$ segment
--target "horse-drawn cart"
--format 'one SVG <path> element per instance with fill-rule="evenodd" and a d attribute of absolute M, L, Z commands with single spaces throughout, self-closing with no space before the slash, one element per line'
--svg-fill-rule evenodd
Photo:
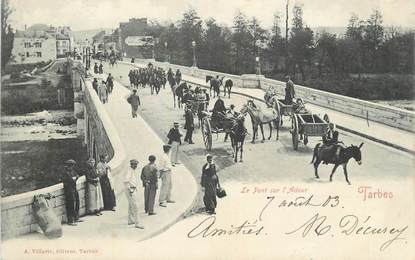
<path fill-rule="evenodd" d="M 292 141 L 294 149 L 297 150 L 299 141 L 303 140 L 304 145 L 307 145 L 308 141 L 308 137 L 315 136 L 319 136 L 323 138 L 326 134 L 326 130 L 330 124 L 322 119 L 319 115 L 315 114 L 294 114 L 292 122 L 292 127 L 291 131 L 292 137 Z"/>
<path fill-rule="evenodd" d="M 212 119 L 212 114 L 211 112 L 203 111 L 202 114 L 203 115 L 201 121 L 201 130 L 205 147 L 208 151 L 210 151 L 212 147 L 212 134 L 227 133 L 231 131 L 234 124 L 234 122 L 235 118 L 226 118 L 226 117 L 222 119 L 217 122 L 216 121 Z"/>

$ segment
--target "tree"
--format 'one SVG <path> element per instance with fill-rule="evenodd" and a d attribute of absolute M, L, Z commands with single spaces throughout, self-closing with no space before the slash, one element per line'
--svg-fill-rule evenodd
<path fill-rule="evenodd" d="M 200 54 L 200 63 L 204 68 L 216 71 L 226 71 L 229 60 L 229 55 L 228 55 L 230 48 L 229 43 L 227 40 L 227 36 L 226 31 L 220 26 L 216 23 L 215 19 L 211 18 L 205 21 L 206 25 L 206 30 L 204 35 L 204 39 L 199 52 Z"/>
<path fill-rule="evenodd" d="M 333 68 L 335 74 L 336 72 L 337 74 L 337 61 L 336 63 L 337 42 L 336 35 L 325 32 L 323 32 L 319 37 L 319 38 L 316 43 L 316 51 L 318 55 L 317 62 L 317 66 L 319 71 L 319 75 L 321 78 L 323 67 L 324 67 L 328 69 Z"/>
<path fill-rule="evenodd" d="M 197 46 L 201 43 L 203 30 L 202 29 L 202 21 L 193 8 L 191 8 L 185 12 L 182 19 L 179 23 L 178 39 L 179 47 L 180 48 L 178 51 L 182 60 L 179 62 L 184 65 L 191 65 L 193 60 L 193 56 L 192 43 L 194 40 L 196 43 L 196 49 L 198 50 L 200 46 Z"/>
<path fill-rule="evenodd" d="M 374 10 L 373 14 L 370 17 L 367 21 L 366 25 L 364 28 L 364 38 L 365 46 L 370 54 L 370 58 L 367 65 L 366 63 L 367 68 L 374 72 L 378 70 L 378 51 L 380 47 L 383 42 L 384 33 L 384 29 L 382 23 L 383 23 L 383 19 L 381 14 L 378 10 Z"/>
<path fill-rule="evenodd" d="M 9 17 L 13 11 L 9 4 L 9 0 L 3 0 L 1 3 L 1 46 L 2 50 L 1 59 L 1 66 L 3 71 L 5 66 L 10 60 L 13 46 L 14 38 L 14 34 L 11 26 L 9 23 Z"/>
<path fill-rule="evenodd" d="M 247 18 L 244 14 L 239 11 L 236 15 L 233 20 L 233 32 L 231 41 L 232 49 L 232 55 L 233 73 L 239 74 L 246 73 L 250 71 L 254 71 L 254 66 L 252 48 L 252 36 L 249 31 L 249 23 Z"/>
<path fill-rule="evenodd" d="M 313 55 L 314 43 L 314 34 L 312 30 L 306 26 L 304 26 L 302 15 L 303 14 L 301 5 L 295 5 L 293 8 L 293 17 L 292 24 L 291 37 L 289 46 L 290 56 L 292 58 L 293 72 L 295 77 L 297 65 L 300 70 L 303 82 L 306 78 L 305 71 L 305 65 L 307 64 L 311 65 Z"/>
<path fill-rule="evenodd" d="M 279 62 L 285 55 L 286 50 L 284 40 L 281 35 L 280 19 L 280 15 L 281 14 L 278 13 L 274 14 L 273 26 L 271 30 L 271 33 L 269 37 L 269 45 L 268 50 L 267 48 L 268 53 L 265 58 L 274 65 L 274 72 L 276 72 L 277 71 Z"/>

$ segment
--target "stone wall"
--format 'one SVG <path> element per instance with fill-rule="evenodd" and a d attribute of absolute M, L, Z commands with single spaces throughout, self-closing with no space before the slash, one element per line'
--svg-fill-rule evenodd
<path fill-rule="evenodd" d="M 295 86 L 296 96 L 302 98 L 309 103 L 324 107 L 369 120 L 408 131 L 415 132 L 414 124 L 415 122 L 415 112 L 405 110 L 389 106 L 378 104 L 371 102 L 314 89 L 298 85 Z M 193 76 L 201 79 L 205 79 L 206 75 L 218 76 L 232 79 L 235 87 L 243 87 L 244 84 L 241 76 L 234 75 L 189 67 L 166 63 L 164 62 L 151 62 L 154 64 L 165 69 L 171 68 L 175 70 L 179 69 L 183 74 Z M 265 90 L 272 86 L 274 87 L 281 96 L 285 95 L 284 90 L 285 86 L 285 82 L 265 78 L 261 78 L 260 83 L 261 88 Z M 135 61 L 144 64 L 148 63 L 148 61 L 141 60 L 139 61 Z"/>
<path fill-rule="evenodd" d="M 109 165 L 112 170 L 111 172 L 115 182 L 115 190 L 118 195 L 122 190 L 122 174 L 127 167 L 125 150 L 117 133 L 114 126 L 105 111 L 97 95 L 93 89 L 91 81 L 82 79 L 81 87 L 83 90 L 85 98 L 83 100 L 85 114 L 89 123 L 87 133 L 85 136 L 85 142 L 91 155 L 94 153 L 97 155 L 104 153 L 109 154 L 111 159 Z M 32 208 L 33 198 L 36 195 L 49 193 L 55 197 L 51 200 L 51 204 L 54 208 L 55 212 L 62 222 L 66 222 L 66 217 L 65 200 L 63 192 L 63 184 L 58 184 L 53 186 L 25 193 L 7 197 L 1 199 L 1 235 L 2 239 L 7 239 L 32 232 L 38 232 L 39 228 L 35 220 Z M 77 181 L 77 187 L 80 198 L 80 214 L 84 215 L 86 211 L 85 204 L 85 177 L 83 176 Z M 79 71 L 74 71 L 74 73 L 79 73 Z"/>

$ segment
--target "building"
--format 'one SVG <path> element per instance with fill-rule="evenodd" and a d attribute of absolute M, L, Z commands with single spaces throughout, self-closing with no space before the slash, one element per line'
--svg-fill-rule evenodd
<path fill-rule="evenodd" d="M 52 35 L 44 31 L 16 31 L 13 46 L 12 53 L 12 57 L 15 63 L 35 63 L 45 61 L 53 60 L 57 58 L 56 38 Z"/>
<path fill-rule="evenodd" d="M 75 46 L 71 29 L 67 26 L 54 27 L 43 24 L 35 24 L 23 31 L 16 31 L 12 53 L 15 63 L 34 63 L 44 61 L 53 60 L 57 58 L 66 57 L 68 53 L 74 52 L 74 46 Z"/>
<path fill-rule="evenodd" d="M 71 47 L 71 41 L 70 37 L 59 32 L 57 32 L 56 34 L 55 32 L 56 42 L 56 46 L 57 58 L 59 58 L 66 57 L 68 53 L 69 53 L 74 50 Z"/>
<path fill-rule="evenodd" d="M 147 36 L 148 33 L 147 18 L 131 18 L 128 22 L 120 23 L 119 30 L 119 36 L 118 40 L 120 48 L 120 50 L 124 57 L 131 57 L 143 59 L 149 59 L 153 58 L 154 40 L 152 36 Z"/>

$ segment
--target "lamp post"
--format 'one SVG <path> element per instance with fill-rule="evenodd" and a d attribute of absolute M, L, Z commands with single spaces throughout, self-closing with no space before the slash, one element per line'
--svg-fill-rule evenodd
<path fill-rule="evenodd" d="M 255 59 L 256 61 L 256 73 L 257 75 L 261 75 L 260 66 L 260 59 L 258 55 Z"/>
<path fill-rule="evenodd" d="M 193 65 L 191 66 L 196 67 L 197 67 L 196 54 L 196 42 L 194 41 L 192 41 L 193 57 Z"/>
<path fill-rule="evenodd" d="M 165 50 L 165 62 L 169 62 L 168 57 L 169 57 L 168 52 L 168 43 L 166 42 L 164 42 Z"/>

